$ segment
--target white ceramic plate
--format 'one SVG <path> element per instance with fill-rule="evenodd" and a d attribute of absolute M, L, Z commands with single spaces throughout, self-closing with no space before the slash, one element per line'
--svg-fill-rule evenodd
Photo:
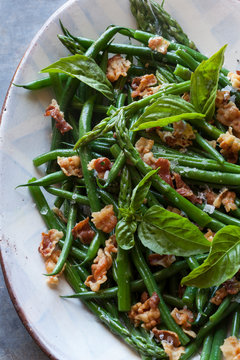
<path fill-rule="evenodd" d="M 58 294 L 68 294 L 72 291 L 65 281 L 61 281 L 57 290 L 50 290 L 45 282 L 43 263 L 37 250 L 44 225 L 26 189 L 14 189 L 18 184 L 25 183 L 31 176 L 39 176 L 39 171 L 32 166 L 32 157 L 49 150 L 50 138 L 50 122 L 44 118 L 43 113 L 51 98 L 51 92 L 47 90 L 31 92 L 11 86 L 3 110 L 1 130 L 2 139 L 1 162 L 1 204 L 2 221 L 1 250 L 2 262 L 8 287 L 15 306 L 28 329 L 45 352 L 53 358 L 69 360 L 84 359 L 88 360 L 101 359 L 108 360 L 138 359 L 139 357 L 95 319 L 78 300 L 61 300 Z M 60 34 L 59 17 L 72 33 L 95 38 L 111 23 L 136 27 L 130 12 L 128 0 L 77 0 L 68 2 L 51 17 L 35 37 L 20 64 L 14 78 L 14 83 L 25 83 L 39 77 L 38 71 L 67 53 L 55 35 Z M 166 0 L 166 9 L 178 20 L 190 37 L 204 54 L 211 55 L 225 43 L 229 44 L 226 54 L 226 66 L 234 71 L 237 67 L 240 47 L 239 26 L 240 5 L 237 0 Z"/>

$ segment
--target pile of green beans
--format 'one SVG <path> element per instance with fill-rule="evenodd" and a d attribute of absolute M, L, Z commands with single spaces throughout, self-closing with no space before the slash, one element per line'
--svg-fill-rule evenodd
<path fill-rule="evenodd" d="M 65 117 L 74 129 L 62 136 L 52 120 L 52 139 L 50 150 L 33 158 L 34 167 L 45 167 L 45 175 L 38 179 L 34 178 L 19 186 L 27 186 L 48 229 L 56 229 L 63 232 L 64 236 L 58 243 L 61 253 L 53 272 L 45 275 L 57 275 L 63 271 L 67 280 L 75 291 L 73 296 L 64 295 L 63 298 L 79 298 L 91 312 L 146 360 L 168 358 L 160 342 L 156 342 L 145 329 L 133 326 L 127 314 L 145 290 L 151 297 L 155 292 L 159 299 L 160 329 L 175 332 L 185 350 L 180 359 L 189 359 L 202 347 L 201 360 L 221 359 L 220 347 L 227 336 L 224 319 L 232 318 L 231 335 L 236 337 L 240 336 L 240 308 L 232 295 L 228 295 L 217 308 L 211 301 L 219 287 L 200 289 L 191 286 L 181 287 L 181 278 L 200 265 L 209 254 L 201 254 L 187 258 L 178 256 L 175 262 L 166 268 L 151 265 L 149 258 L 151 251 L 142 245 L 135 233 L 135 244 L 132 249 L 122 249 L 119 245 L 117 255 L 112 255 L 112 266 L 107 273 L 107 280 L 96 293 L 83 284 L 91 272 L 91 267 L 110 235 L 114 235 L 115 229 L 108 235 L 93 225 L 91 214 L 100 211 L 107 205 L 112 205 L 118 222 L 129 208 L 133 189 L 152 168 L 144 162 L 135 146 L 137 140 L 141 137 L 155 141 L 152 151 L 154 157 L 169 160 L 171 174 L 178 173 L 196 195 L 207 189 L 219 192 L 224 186 L 236 192 L 240 189 L 240 165 L 227 162 L 220 152 L 209 145 L 209 140 L 216 140 L 226 129 L 216 121 L 210 124 L 205 121 L 189 120 L 196 134 L 192 145 L 183 149 L 171 147 L 164 143 L 155 131 L 133 132 L 129 130 L 147 106 L 162 96 L 170 94 L 180 96 L 189 91 L 191 74 L 206 56 L 182 43 L 171 42 L 165 55 L 148 48 L 148 42 L 155 34 L 118 26 L 110 26 L 96 41 L 81 37 L 75 37 L 62 25 L 64 35 L 59 35 L 60 41 L 74 54 L 82 54 L 95 60 L 102 70 L 106 72 L 109 53 L 126 55 L 133 64 L 125 77 L 121 76 L 113 85 L 114 100 L 110 102 L 100 94 L 78 79 L 56 73 L 24 85 L 17 85 L 29 90 L 36 90 L 51 86 Z M 215 233 L 226 225 L 240 226 L 240 199 L 234 199 L 237 209 L 228 213 L 223 206 L 206 213 L 206 200 L 202 194 L 203 203 L 195 204 L 181 194 L 156 173 L 152 178 L 151 187 L 139 211 L 141 215 L 154 204 L 165 208 L 174 207 L 206 233 L 209 228 Z M 134 77 L 153 73 L 162 87 L 158 92 L 138 100 L 132 99 L 130 83 Z M 175 321 L 170 313 L 176 307 L 180 310 L 186 307 L 194 313 L 194 319 L 191 330 L 197 333 L 195 339 L 190 338 Z M 83 244 L 79 238 L 73 238 L 72 230 L 75 224 L 90 216 L 90 226 L 96 233 L 89 245 Z M 57 164 L 58 157 L 67 157 L 80 156 L 82 177 L 68 176 Z M 88 165 L 92 159 L 107 157 L 112 162 L 107 175 L 98 179 L 98 172 L 89 170 Z M 118 33 L 138 41 L 139 45 L 113 43 L 112 38 Z M 227 78 L 228 70 L 222 68 L 219 80 L 219 89 L 230 84 Z M 62 211 L 66 219 L 58 217 L 45 198 L 45 192 L 56 207 Z M 173 126 L 169 125 L 161 130 L 173 132 Z"/>

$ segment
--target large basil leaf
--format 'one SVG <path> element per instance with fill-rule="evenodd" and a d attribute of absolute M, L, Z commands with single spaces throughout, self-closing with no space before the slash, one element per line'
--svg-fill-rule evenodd
<path fill-rule="evenodd" d="M 219 76 L 220 72 L 224 59 L 224 55 L 225 49 L 227 45 L 224 45 L 220 50 L 207 60 L 202 61 L 202 62 L 191 75 L 190 98 L 192 103 L 197 111 L 202 113 L 206 115 L 206 119 L 209 120 L 211 119 L 214 113 L 215 109 L 215 102 L 218 85 Z"/>
<path fill-rule="evenodd" d="M 72 77 L 74 77 L 85 83 L 89 86 L 95 89 L 100 92 L 109 99 L 113 101 L 113 89 L 111 84 L 104 73 L 94 60 L 84 55 L 77 54 L 69 57 L 62 58 L 58 61 L 41 70 L 42 73 L 64 73 Z"/>
<path fill-rule="evenodd" d="M 208 252 L 210 247 L 210 242 L 207 240 L 199 229 L 187 219 L 179 215 L 164 209 L 156 205 L 150 208 L 145 214 L 138 228 L 138 235 L 144 246 L 159 254 L 182 256 L 188 256 Z"/>
<path fill-rule="evenodd" d="M 193 286 L 200 288 L 207 288 L 213 286 L 222 284 L 225 281 L 233 277 L 240 268 L 240 227 L 230 225 L 225 227 L 218 231 L 214 237 L 212 244 L 211 250 L 208 257 L 199 267 L 195 269 L 187 276 L 182 279 L 182 284 Z"/>
<path fill-rule="evenodd" d="M 134 238 L 134 234 L 137 228 L 137 222 L 130 219 L 122 218 L 122 219 L 118 221 L 115 232 L 118 245 L 118 247 L 119 245 L 122 249 L 127 250 L 131 249 L 134 245 L 135 243 Z"/>
<path fill-rule="evenodd" d="M 180 97 L 175 95 L 164 95 L 151 105 L 147 107 L 136 123 L 132 126 L 131 130 L 136 131 L 152 127 L 165 126 L 171 123 L 176 122 L 181 120 L 194 119 L 201 119 L 205 117 L 202 113 L 197 113 L 193 105 L 189 103 Z"/>

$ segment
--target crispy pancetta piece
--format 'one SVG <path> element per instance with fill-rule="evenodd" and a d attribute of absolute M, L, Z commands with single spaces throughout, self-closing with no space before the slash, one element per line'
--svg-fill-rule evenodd
<path fill-rule="evenodd" d="M 64 119 L 64 114 L 61 110 L 60 112 L 60 108 L 56 100 L 54 99 L 52 99 L 52 101 L 45 111 L 45 116 L 50 116 L 55 120 L 56 128 L 63 134 L 69 131 L 70 130 L 72 130 L 72 126 Z"/>
<path fill-rule="evenodd" d="M 57 160 L 57 162 L 66 176 L 76 176 L 80 178 L 83 176 L 81 166 L 81 161 L 79 156 L 65 157 L 59 157 L 58 155 Z"/>
<path fill-rule="evenodd" d="M 220 348 L 223 354 L 225 360 L 239 360 L 240 358 L 240 340 L 238 339 L 234 336 L 230 336 L 224 340 L 224 343 Z"/>
<path fill-rule="evenodd" d="M 201 204 L 202 202 L 202 200 L 198 197 L 197 197 L 186 183 L 182 180 L 180 175 L 176 173 L 174 173 L 174 177 L 176 185 L 176 190 L 179 194 L 188 199 L 193 203 L 197 203 Z"/>
<path fill-rule="evenodd" d="M 168 183 L 171 187 L 173 187 L 172 176 L 171 178 L 170 167 L 170 163 L 168 159 L 162 158 L 157 158 L 155 162 L 155 168 L 161 167 L 159 168 L 158 174 L 161 178 L 163 180 Z"/>
<path fill-rule="evenodd" d="M 69 222 L 68 221 L 67 218 L 66 218 L 61 210 L 57 207 L 53 207 L 52 211 L 53 209 L 53 211 L 59 218 L 60 219 L 65 223 Z"/>
<path fill-rule="evenodd" d="M 212 242 L 215 235 L 214 231 L 213 233 L 211 229 L 208 229 L 207 233 L 204 234 L 204 236 L 208 241 Z"/>
<path fill-rule="evenodd" d="M 217 207 L 215 208 L 220 208 L 221 205 L 223 205 L 227 213 L 228 212 L 231 210 L 236 210 L 237 208 L 236 204 L 235 203 L 236 193 L 228 190 L 227 188 L 224 188 L 220 193 L 215 199 L 213 203 L 213 206 Z"/>
<path fill-rule="evenodd" d="M 115 82 L 121 76 L 125 77 L 127 76 L 127 72 L 129 69 L 131 65 L 131 62 L 128 60 L 124 58 L 119 54 L 116 55 L 108 59 L 107 70 L 106 76 L 110 82 Z"/>
<path fill-rule="evenodd" d="M 228 91 L 223 91 L 219 90 L 218 89 L 216 98 L 215 103 L 216 107 L 219 108 L 222 106 L 227 104 L 230 98 L 230 92 Z"/>
<path fill-rule="evenodd" d="M 61 253 L 61 250 L 57 249 L 52 252 L 51 256 L 48 257 L 45 261 L 45 267 L 48 274 L 50 274 L 54 269 L 57 263 Z M 47 277 L 47 283 L 50 285 L 57 285 L 59 280 L 59 276 L 61 276 L 65 268 L 65 264 L 64 266 L 60 273 L 56 275 L 50 276 Z"/>
<path fill-rule="evenodd" d="M 88 276 L 85 282 L 85 285 L 91 288 L 91 290 L 95 292 L 99 291 L 100 287 L 101 284 L 107 281 L 107 272 L 110 268 L 112 265 L 112 258 L 111 254 L 117 252 L 116 241 L 115 235 L 112 235 L 105 243 L 105 247 L 104 249 L 100 248 L 98 251 L 97 257 L 95 258 L 91 267 L 92 275 Z"/>
<path fill-rule="evenodd" d="M 136 142 L 135 147 L 136 149 L 139 153 L 142 158 L 144 154 L 151 152 L 152 148 L 154 144 L 154 140 L 149 139 L 142 137 Z"/>
<path fill-rule="evenodd" d="M 150 254 L 148 257 L 149 262 L 151 266 L 158 266 L 160 265 L 164 267 L 164 268 L 168 268 L 172 263 L 176 261 L 176 257 L 173 255 L 164 255 L 154 254 Z"/>
<path fill-rule="evenodd" d="M 239 138 L 240 136 L 240 111 L 236 105 L 231 101 L 230 101 L 226 104 L 224 104 L 218 108 L 216 116 L 217 120 L 224 125 L 230 127 L 232 127 L 234 135 Z"/>
<path fill-rule="evenodd" d="M 234 276 L 233 278 L 224 282 L 222 287 L 218 290 L 216 291 L 215 295 L 210 301 L 216 305 L 220 305 L 225 297 L 229 294 L 232 295 L 237 295 L 240 290 L 240 283 Z"/>
<path fill-rule="evenodd" d="M 154 50 L 163 54 L 166 54 L 167 52 L 168 47 L 170 43 L 161 36 L 155 36 L 157 37 L 150 38 L 148 42 L 148 47 Z"/>
<path fill-rule="evenodd" d="M 227 78 L 231 81 L 232 87 L 238 90 L 240 90 L 240 71 L 236 71 L 236 73 L 230 72 L 229 71 Z"/>
<path fill-rule="evenodd" d="M 79 238 L 83 244 L 90 244 L 95 235 L 95 233 L 92 229 L 89 224 L 89 217 L 87 217 L 87 218 L 77 223 L 72 230 L 72 234 L 74 238 Z"/>
<path fill-rule="evenodd" d="M 104 231 L 102 232 L 110 233 L 115 227 L 117 223 L 117 218 L 115 214 L 113 209 L 113 205 L 106 205 L 101 211 L 92 213 L 92 221 L 96 227 L 98 229 Z"/>
<path fill-rule="evenodd" d="M 132 95 L 131 93 L 132 98 L 138 97 L 142 97 L 141 98 L 152 94 L 156 92 L 160 89 L 160 85 L 158 86 L 154 86 L 157 85 L 157 79 L 154 74 L 148 74 L 140 77 L 137 77 L 132 80 L 131 86 L 133 90 Z"/>
<path fill-rule="evenodd" d="M 46 233 L 42 233 L 42 240 L 38 249 L 41 254 L 44 258 L 51 256 L 56 246 L 60 239 L 62 239 L 64 235 L 62 231 L 59 231 L 55 229 L 50 229 L 46 235 Z"/>
<path fill-rule="evenodd" d="M 173 124 L 174 131 L 172 132 L 166 131 L 156 130 L 157 133 L 160 137 L 162 141 L 167 143 L 170 147 L 176 147 L 178 146 L 182 148 L 185 148 L 191 145 L 192 145 L 192 140 L 195 139 L 195 135 L 191 125 L 182 121 L 178 121 Z"/>
<path fill-rule="evenodd" d="M 156 292 L 154 292 L 151 297 L 147 299 L 144 303 L 140 302 L 139 302 L 132 306 L 130 311 L 128 315 L 132 322 L 134 323 L 135 327 L 138 327 L 141 323 L 141 326 L 147 330 L 149 330 L 153 329 L 156 325 L 160 323 L 160 312 L 158 306 L 160 300 Z"/>
<path fill-rule="evenodd" d="M 99 157 L 101 158 L 93 159 L 91 160 L 88 165 L 88 170 L 96 170 L 99 178 L 102 179 L 104 179 L 106 172 L 110 170 L 112 166 L 112 164 L 110 160 L 106 157 Z"/>
<path fill-rule="evenodd" d="M 221 134 L 217 140 L 220 146 L 221 150 L 220 152 L 222 153 L 224 157 L 226 157 L 228 162 L 232 163 L 236 163 L 238 160 L 238 156 L 240 149 L 240 139 L 233 135 L 232 132 L 232 128 L 230 127 L 228 131 L 224 134 Z M 240 122 L 240 116 L 239 118 L 239 124 Z"/>

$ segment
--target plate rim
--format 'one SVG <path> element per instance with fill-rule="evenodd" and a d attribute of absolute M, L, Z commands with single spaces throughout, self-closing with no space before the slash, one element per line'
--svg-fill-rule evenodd
<path fill-rule="evenodd" d="M 41 350 L 47 355 L 49 359 L 54 360 L 59 360 L 56 356 L 52 354 L 52 350 L 41 338 L 37 333 L 37 331 L 32 328 L 28 319 L 27 318 L 26 313 L 23 309 L 19 304 L 17 297 L 12 287 L 8 277 L 3 258 L 2 254 L 1 243 L 4 239 L 4 235 L 1 231 L 0 238 L 0 263 L 3 275 L 4 280 L 9 296 L 14 307 L 16 312 L 25 328 L 31 337 Z M 37 32 L 27 47 L 20 61 L 19 62 L 13 75 L 7 90 L 2 107 L 0 115 L 0 126 L 1 126 L 4 115 L 6 108 L 6 104 L 10 96 L 10 92 L 15 78 L 23 61 L 28 54 L 34 46 L 37 41 L 41 35 L 53 20 L 63 11 L 79 0 L 68 0 L 51 14 L 42 26 Z"/>

